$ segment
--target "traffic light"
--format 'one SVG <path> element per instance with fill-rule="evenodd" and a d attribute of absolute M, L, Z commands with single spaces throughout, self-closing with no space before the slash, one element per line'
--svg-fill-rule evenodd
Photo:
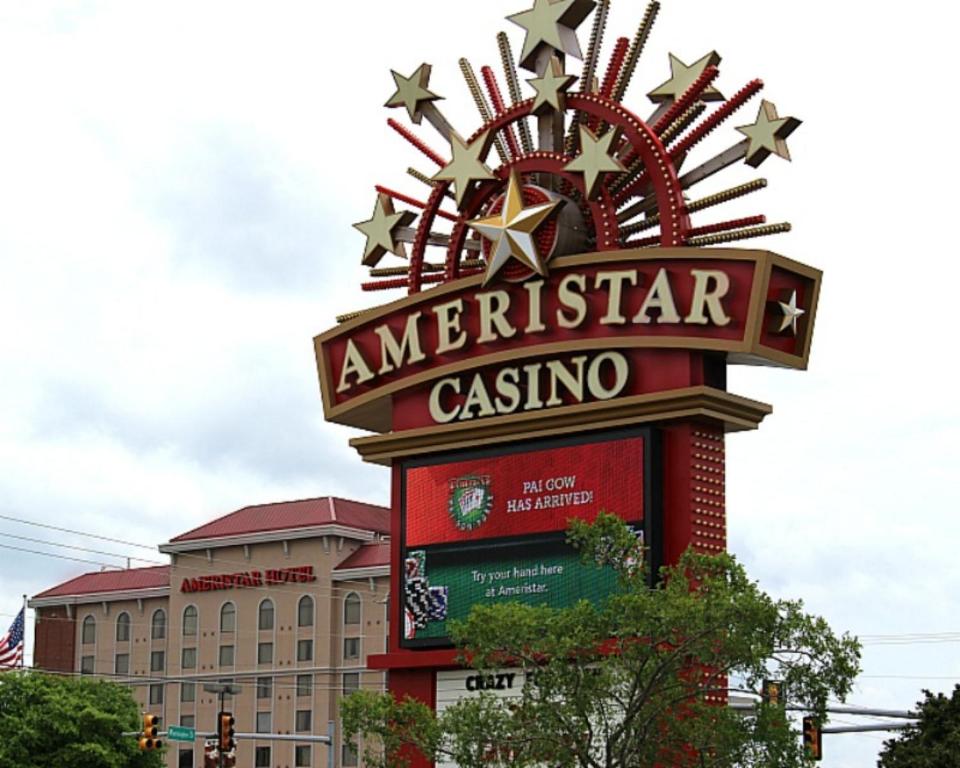
<path fill-rule="evenodd" d="M 138 743 L 140 750 L 145 751 L 160 749 L 162 746 L 162 741 L 158 738 L 160 718 L 161 717 L 146 713 L 142 717 L 142 728 Z"/>
<path fill-rule="evenodd" d="M 783 687 L 782 681 L 764 679 L 762 687 L 762 697 L 764 702 L 773 705 L 780 705 L 784 704 Z"/>
<path fill-rule="evenodd" d="M 220 712 L 218 715 L 218 727 L 217 732 L 219 748 L 222 754 L 232 751 L 235 746 L 234 736 L 235 734 L 234 726 L 235 720 L 231 713 L 227 712 Z"/>
<path fill-rule="evenodd" d="M 822 733 L 816 719 L 810 715 L 803 718 L 803 725 L 802 730 L 804 747 L 808 758 L 818 761 L 822 759 Z"/>

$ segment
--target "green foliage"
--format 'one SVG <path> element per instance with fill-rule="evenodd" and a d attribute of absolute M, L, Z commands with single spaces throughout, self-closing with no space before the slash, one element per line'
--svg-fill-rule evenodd
<path fill-rule="evenodd" d="M 594 524 L 573 522 L 568 536 L 587 563 L 617 568 L 623 589 L 597 606 L 586 601 L 561 609 L 512 603 L 475 606 L 467 620 L 451 627 L 451 636 L 462 651 L 461 662 L 482 671 L 519 666 L 526 681 L 518 698 L 504 702 L 489 695 L 459 701 L 436 719 L 422 704 L 415 722 L 396 717 L 395 708 L 414 704 L 397 704 L 386 694 L 368 703 L 355 700 L 366 716 L 352 719 L 347 732 L 380 738 L 386 746 L 383 768 L 404 765 L 390 760 L 403 745 L 414 745 L 429 757 L 453 760 L 462 766 L 555 766 L 559 768 L 644 768 L 665 764 L 720 768 L 794 768 L 807 764 L 799 735 L 781 706 L 762 705 L 747 713 L 717 704 L 730 692 L 755 692 L 765 677 L 782 680 L 791 704 L 801 705 L 824 721 L 827 697 L 845 698 L 859 669 L 859 643 L 848 636 L 836 637 L 822 619 L 805 614 L 799 601 L 775 600 L 761 591 L 731 555 L 703 556 L 688 551 L 676 566 L 663 569 L 660 588 L 648 589 L 638 540 L 619 517 L 602 513 Z M 392 724 L 403 722 L 403 733 Z"/>
<path fill-rule="evenodd" d="M 919 721 L 902 731 L 898 737 L 885 742 L 878 763 L 879 768 L 960 768 L 960 685 L 956 685 L 950 697 L 942 693 L 934 694 L 927 690 L 923 691 L 924 699 L 918 702 L 917 711 L 920 716 Z"/>
<path fill-rule="evenodd" d="M 84 678 L 63 677 L 33 672 L 8 672 L 0 676 L 0 768 L 160 768 L 163 764 L 160 752 L 140 752 L 135 738 L 121 736 L 121 732 L 140 730 L 140 714 L 128 688 L 110 682 Z"/>

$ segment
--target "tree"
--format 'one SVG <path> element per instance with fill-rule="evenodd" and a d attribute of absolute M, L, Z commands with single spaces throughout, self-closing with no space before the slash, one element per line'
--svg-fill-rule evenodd
<path fill-rule="evenodd" d="M 780 705 L 760 703 L 747 713 L 724 705 L 728 692 L 756 692 L 767 676 L 781 680 L 792 704 L 803 705 L 824 722 L 827 697 L 845 698 L 859 669 L 859 642 L 847 635 L 836 637 L 823 619 L 805 614 L 799 601 L 775 600 L 761 591 L 731 555 L 703 556 L 688 551 L 675 566 L 662 569 L 660 587 L 650 590 L 643 569 L 643 553 L 632 531 L 616 516 L 602 513 L 592 525 L 574 521 L 567 537 L 588 564 L 617 569 L 622 587 L 598 606 L 584 601 L 563 609 L 512 603 L 474 607 L 468 619 L 450 631 L 465 664 L 484 672 L 506 667 L 519 667 L 526 681 L 518 698 L 505 702 L 486 695 L 462 700 L 437 717 L 425 706 L 409 699 L 398 703 L 388 694 L 369 693 L 346 699 L 341 707 L 347 734 L 365 736 L 369 766 L 404 766 L 411 745 L 433 759 L 448 759 L 464 768 L 549 765 L 561 768 L 644 768 L 659 765 L 684 765 L 714 768 L 764 766 L 788 768 L 807 764 L 799 736 Z"/>
<path fill-rule="evenodd" d="M 138 731 L 140 727 L 140 713 L 129 689 L 111 682 L 86 678 L 63 677 L 34 672 L 9 672 L 0 676 L 0 768 L 162 768 L 161 752 L 140 752 L 135 738 L 121 736 L 122 732 Z"/>
<path fill-rule="evenodd" d="M 927 690 L 923 691 L 924 699 L 918 702 L 917 710 L 920 719 L 902 731 L 898 737 L 885 742 L 878 763 L 879 768 L 960 768 L 960 685 L 956 685 L 950 697 L 942 693 L 934 694 Z"/>

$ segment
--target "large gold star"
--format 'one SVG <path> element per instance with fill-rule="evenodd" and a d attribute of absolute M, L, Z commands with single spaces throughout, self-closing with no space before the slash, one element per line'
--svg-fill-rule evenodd
<path fill-rule="evenodd" d="M 675 101 L 696 81 L 708 66 L 720 64 L 721 56 L 715 51 L 711 51 L 691 65 L 686 65 L 672 53 L 669 54 L 671 78 L 647 94 L 651 101 L 659 103 Z M 704 101 L 715 101 L 724 99 L 722 95 L 714 86 L 708 86 L 702 93 L 699 98 Z"/>
<path fill-rule="evenodd" d="M 406 259 L 405 247 L 393 237 L 393 231 L 399 227 L 409 226 L 417 216 L 413 212 L 407 211 L 395 212 L 391 197 L 381 193 L 377 197 L 373 215 L 371 219 L 352 225 L 366 236 L 366 240 L 362 262 L 366 266 L 374 267 L 388 251 Z"/>
<path fill-rule="evenodd" d="M 779 118 L 775 105 L 763 99 L 758 114 L 757 121 L 753 124 L 736 128 L 748 138 L 749 142 L 746 153 L 745 162 L 753 167 L 758 167 L 771 153 L 790 161 L 790 155 L 785 139 L 801 124 L 801 120 L 791 117 Z"/>
<path fill-rule="evenodd" d="M 610 147 L 616 136 L 616 131 L 609 131 L 602 137 L 598 139 L 589 129 L 583 125 L 579 126 L 581 151 L 579 155 L 567 164 L 564 169 L 568 171 L 583 172 L 587 198 L 593 197 L 604 174 L 611 172 L 622 172 L 626 169 L 622 162 L 610 154 Z"/>
<path fill-rule="evenodd" d="M 405 107 L 411 120 L 416 124 L 420 124 L 422 116 L 420 104 L 424 102 L 431 102 L 443 98 L 430 91 L 428 87 L 431 70 L 431 65 L 424 63 L 407 79 L 395 71 L 391 70 L 396 87 L 395 93 L 388 100 L 384 106 L 391 107 Z"/>
<path fill-rule="evenodd" d="M 589 14 L 595 4 L 592 0 L 534 0 L 533 9 L 510 15 L 507 19 L 524 28 L 526 33 L 519 63 L 521 67 L 535 72 L 535 60 L 543 45 L 559 52 L 582 58 L 581 50 L 574 30 Z"/>
<path fill-rule="evenodd" d="M 451 148 L 453 157 L 451 161 L 432 177 L 432 180 L 450 180 L 453 184 L 455 197 L 458 207 L 460 207 L 473 181 L 497 178 L 493 173 L 479 158 L 488 140 L 488 132 L 483 134 L 468 146 L 458 133 L 452 131 L 450 135 Z"/>
<path fill-rule="evenodd" d="M 542 77 L 531 79 L 526 81 L 538 92 L 530 112 L 538 114 L 552 110 L 559 112 L 563 112 L 565 108 L 565 93 L 578 78 L 573 75 L 566 75 L 558 58 L 554 56 Z"/>
<path fill-rule="evenodd" d="M 483 282 L 485 286 L 512 257 L 536 273 L 542 275 L 546 274 L 545 264 L 537 250 L 534 234 L 557 209 L 561 202 L 557 200 L 524 208 L 521 186 L 516 175 L 511 173 L 501 211 L 494 215 L 469 222 L 470 226 L 493 244 Z"/>

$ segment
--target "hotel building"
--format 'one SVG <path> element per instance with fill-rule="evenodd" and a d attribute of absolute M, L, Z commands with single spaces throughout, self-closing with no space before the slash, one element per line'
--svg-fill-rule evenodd
<path fill-rule="evenodd" d="M 34 666 L 48 670 L 103 676 L 130 686 L 143 711 L 162 716 L 162 730 L 173 724 L 195 727 L 198 733 L 214 732 L 219 704 L 216 695 L 204 691 L 204 683 L 228 681 L 242 685 L 242 692 L 227 699 L 225 708 L 234 714 L 237 733 L 331 735 L 332 744 L 268 740 L 238 740 L 236 765 L 243 768 L 344 767 L 359 765 L 355 747 L 342 738 L 338 715 L 339 697 L 357 689 L 384 689 L 384 672 L 366 670 L 367 655 L 385 652 L 388 624 L 389 508 L 335 498 L 321 498 L 246 507 L 177 536 L 158 548 L 169 556 L 170 565 L 86 573 L 34 596 L 29 604 L 36 610 Z M 168 768 L 203 767 L 203 739 L 191 744 L 167 741 Z"/>

